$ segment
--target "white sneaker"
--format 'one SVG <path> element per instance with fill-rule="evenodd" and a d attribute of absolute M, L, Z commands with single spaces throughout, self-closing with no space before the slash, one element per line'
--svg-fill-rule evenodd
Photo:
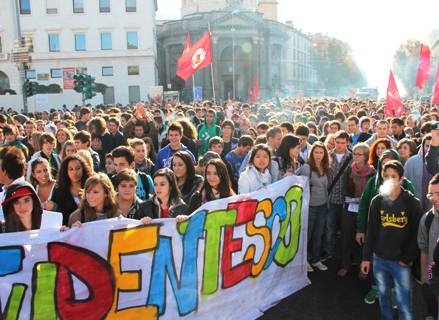
<path fill-rule="evenodd" d="M 327 271 L 328 269 L 328 267 L 321 262 L 320 261 L 316 263 L 313 263 L 312 265 L 313 267 L 318 269 L 320 271 Z"/>
<path fill-rule="evenodd" d="M 307 272 L 310 273 L 314 271 L 314 269 L 310 264 L 308 261 L 307 266 Z"/>

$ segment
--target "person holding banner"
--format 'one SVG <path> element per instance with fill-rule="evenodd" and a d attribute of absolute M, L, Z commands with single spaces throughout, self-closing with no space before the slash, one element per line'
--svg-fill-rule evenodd
<path fill-rule="evenodd" d="M 297 171 L 297 175 L 308 177 L 310 189 L 309 215 L 308 222 L 308 272 L 313 272 L 315 268 L 321 271 L 325 271 L 329 268 L 321 262 L 321 257 L 322 241 L 328 206 L 329 195 L 328 194 L 328 187 L 330 183 L 330 160 L 328 151 L 322 142 L 319 141 L 314 143 L 309 153 L 307 162 Z"/>
<path fill-rule="evenodd" d="M 5 232 L 15 232 L 35 230 L 39 229 L 41 225 L 41 219 L 43 211 L 40 199 L 32 185 L 26 182 L 21 182 L 12 185 L 8 188 L 5 199 L 1 204 L 6 217 L 5 224 Z"/>
<path fill-rule="evenodd" d="M 167 168 L 162 168 L 155 173 L 153 177 L 155 195 L 150 199 L 146 201 L 146 208 L 147 216 L 141 219 L 143 223 L 147 224 L 152 222 L 152 219 L 165 218 L 176 218 L 176 222 L 181 222 L 187 219 L 187 214 L 189 214 L 188 206 L 181 198 L 180 190 L 177 185 L 177 180 L 174 172 Z"/>
<path fill-rule="evenodd" d="M 203 185 L 201 189 L 193 194 L 189 203 L 190 205 L 190 212 L 197 210 L 200 206 L 209 201 L 211 201 L 226 198 L 235 195 L 235 192 L 233 191 L 230 179 L 227 168 L 223 161 L 219 159 L 212 159 L 207 162 L 205 169 L 205 177 Z"/>
<path fill-rule="evenodd" d="M 97 173 L 88 178 L 85 184 L 84 191 L 81 198 L 81 202 L 78 209 L 76 210 L 69 216 L 68 227 L 79 227 L 83 223 L 116 217 L 123 213 L 118 209 L 116 201 L 116 194 L 111 181 L 107 175 L 103 173 Z"/>
<path fill-rule="evenodd" d="M 56 183 L 52 176 L 49 163 L 45 158 L 39 157 L 32 162 L 30 166 L 31 170 L 31 175 L 30 182 L 35 186 L 37 194 L 42 203 L 43 207 L 45 208 L 52 196 Z"/>
<path fill-rule="evenodd" d="M 253 149 L 251 153 L 249 162 L 249 166 L 240 176 L 238 182 L 238 190 L 239 194 L 243 194 L 253 192 L 261 189 L 269 185 L 273 182 L 272 176 L 269 170 L 269 167 L 271 163 L 271 157 L 272 157 L 270 148 L 265 144 L 257 144 Z"/>
<path fill-rule="evenodd" d="M 131 219 L 142 220 L 148 212 L 147 207 L 145 202 L 139 198 L 136 194 L 136 188 L 138 181 L 138 176 L 136 172 L 132 169 L 124 169 L 117 174 L 116 174 L 114 179 L 115 187 L 117 191 L 117 201 L 118 207 L 124 217 Z"/>

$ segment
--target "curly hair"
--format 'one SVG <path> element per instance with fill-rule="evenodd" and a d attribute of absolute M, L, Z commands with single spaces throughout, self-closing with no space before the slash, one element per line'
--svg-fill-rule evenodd
<path fill-rule="evenodd" d="M 381 139 L 377 139 L 371 146 L 370 150 L 369 159 L 368 163 L 376 168 L 379 158 L 376 153 L 376 151 L 377 147 L 380 143 L 385 145 L 386 147 L 386 149 L 391 149 L 391 143 L 389 139 L 385 138 L 379 138 Z"/>
<path fill-rule="evenodd" d="M 84 158 L 76 154 L 66 157 L 62 162 L 58 174 L 57 180 L 57 184 L 58 189 L 62 192 L 70 192 L 71 181 L 68 175 L 68 164 L 72 161 L 78 161 L 81 165 L 83 172 L 81 179 L 81 188 L 85 185 L 86 180 L 92 175 L 92 169 L 84 159 Z"/>

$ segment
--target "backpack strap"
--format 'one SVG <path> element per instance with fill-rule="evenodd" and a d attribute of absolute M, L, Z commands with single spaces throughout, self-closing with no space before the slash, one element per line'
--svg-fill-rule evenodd
<path fill-rule="evenodd" d="M 341 177 L 345 170 L 349 164 L 352 158 L 352 156 L 353 155 L 349 154 L 346 159 L 342 166 L 333 180 L 328 188 L 328 194 L 330 194 L 338 181 Z"/>
<path fill-rule="evenodd" d="M 431 210 L 426 213 L 425 225 L 427 232 L 427 240 L 429 237 L 429 233 L 431 226 L 433 222 L 434 216 L 434 214 L 432 210 Z"/>

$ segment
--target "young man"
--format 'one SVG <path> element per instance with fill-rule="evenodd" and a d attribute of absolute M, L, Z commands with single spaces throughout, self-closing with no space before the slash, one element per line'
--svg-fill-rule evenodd
<path fill-rule="evenodd" d="M 340 221 L 341 212 L 342 212 L 345 199 L 347 182 L 349 175 L 352 159 L 352 153 L 348 150 L 349 138 L 348 132 L 341 130 L 334 135 L 335 144 L 335 148 L 330 155 L 332 159 L 331 174 L 333 178 L 331 183 L 328 188 L 329 196 L 329 205 L 326 219 L 324 249 L 326 255 L 324 258 L 329 259 L 334 255 L 335 241 L 335 237 L 337 229 L 337 222 Z"/>
<path fill-rule="evenodd" d="M 115 186 L 115 176 L 119 173 L 124 169 L 135 169 L 135 159 L 134 152 L 131 147 L 124 146 L 120 146 L 112 151 L 113 160 L 116 173 L 111 179 Z M 138 177 L 138 181 L 136 189 L 136 194 L 139 199 L 144 200 L 148 200 L 153 193 L 154 195 L 154 189 L 153 182 L 150 176 L 140 171 L 136 171 Z"/>
<path fill-rule="evenodd" d="M 402 188 L 401 183 L 403 179 L 404 169 L 401 163 L 395 159 L 384 164 L 382 174 L 384 183 L 380 193 L 372 199 L 369 214 L 368 226 L 363 251 L 363 260 L 361 264 L 361 270 L 363 274 L 369 274 L 373 259 L 373 274 L 378 287 L 380 308 L 382 319 L 388 320 L 394 319 L 391 299 L 392 283 L 395 289 L 399 315 L 398 319 L 404 320 L 413 319 L 411 297 L 411 276 L 410 263 L 418 256 L 417 237 L 419 219 L 421 215 L 420 202 L 412 193 Z"/>
<path fill-rule="evenodd" d="M 11 125 L 7 125 L 3 127 L 3 132 L 5 139 L 5 146 L 14 146 L 18 148 L 23 151 L 24 156 L 25 155 L 26 159 L 30 158 L 29 150 L 28 149 L 21 141 L 18 137 L 18 130 L 16 126 Z"/>
<path fill-rule="evenodd" d="M 109 139 L 110 143 L 110 150 L 112 150 L 120 146 L 125 144 L 125 140 L 121 132 L 120 131 L 120 123 L 119 119 L 115 117 L 111 117 L 108 121 L 108 129 L 110 133 L 111 137 L 111 139 Z"/>
<path fill-rule="evenodd" d="M 88 150 L 93 160 L 93 168 L 95 172 L 97 172 L 101 171 L 101 166 L 99 154 L 90 147 L 91 143 L 91 137 L 90 133 L 84 130 L 77 132 L 74 136 L 74 142 L 77 150 Z"/>
<path fill-rule="evenodd" d="M 206 115 L 204 123 L 200 124 L 197 128 L 198 135 L 199 141 L 199 148 L 198 150 L 199 156 L 203 156 L 207 152 L 208 148 L 208 144 L 210 139 L 215 136 L 221 136 L 221 129 L 217 124 L 216 126 L 217 120 L 216 111 L 213 109 L 208 109 Z"/>
<path fill-rule="evenodd" d="M 404 130 L 404 125 L 405 125 L 403 120 L 399 118 L 393 118 L 391 121 L 391 125 L 392 137 L 397 141 L 399 141 L 407 137 Z"/>
<path fill-rule="evenodd" d="M 181 143 L 181 140 L 183 136 L 183 130 L 182 126 L 178 122 L 174 122 L 169 126 L 168 131 L 167 137 L 169 144 L 158 152 L 156 161 L 154 171 L 155 172 L 164 167 L 171 168 L 171 161 L 174 154 L 179 151 L 186 151 L 190 155 L 195 165 L 196 161 L 194 156 L 186 146 Z"/>
<path fill-rule="evenodd" d="M 92 114 L 91 110 L 87 107 L 82 107 L 80 110 L 79 114 L 80 120 L 76 122 L 75 126 L 78 130 L 79 131 L 83 130 L 87 130 L 87 124 L 88 122 L 91 118 Z"/>
<path fill-rule="evenodd" d="M 439 233 L 439 174 L 436 174 L 429 182 L 427 198 L 429 199 L 433 207 L 426 213 L 422 217 L 419 224 L 417 239 L 421 254 L 421 280 L 423 284 L 422 289 L 424 300 L 428 309 L 428 314 L 436 319 L 438 314 L 438 305 L 435 296 L 428 285 L 430 281 L 428 278 L 428 269 L 433 261 L 433 253 L 436 246 L 437 240 Z"/>
<path fill-rule="evenodd" d="M 152 172 L 154 168 L 154 164 L 148 157 L 147 149 L 145 141 L 141 139 L 135 138 L 131 139 L 129 139 L 128 142 L 129 146 L 133 149 L 134 153 L 135 169 L 139 171 L 143 172 L 148 175 L 152 175 Z"/>
<path fill-rule="evenodd" d="M 426 167 L 429 173 L 433 175 L 434 175 L 439 172 L 439 122 L 435 122 L 437 123 L 432 124 L 432 141 L 428 152 L 426 156 Z"/>
<path fill-rule="evenodd" d="M 309 133 L 309 129 L 307 126 L 303 125 L 299 125 L 296 129 L 295 135 L 300 139 L 300 154 L 301 162 L 305 164 L 308 160 L 308 155 L 311 150 L 312 146 L 308 143 Z"/>
<path fill-rule="evenodd" d="M 233 176 L 230 177 L 237 183 L 239 178 L 240 170 L 242 164 L 247 155 L 253 146 L 254 143 L 252 138 L 247 135 L 242 135 L 239 139 L 238 146 L 227 154 L 225 158 L 226 160 L 231 166 L 233 170 Z"/>
<path fill-rule="evenodd" d="M 224 157 L 228 154 L 227 153 L 236 148 L 239 139 L 234 137 L 234 131 L 235 127 L 233 122 L 230 120 L 225 120 L 222 124 L 222 137 L 224 145 L 224 148 L 222 153 L 221 156 Z"/>
<path fill-rule="evenodd" d="M 365 142 L 371 146 L 377 139 L 384 138 L 386 138 L 390 140 L 393 147 L 396 148 L 397 144 L 397 141 L 388 135 L 389 129 L 389 125 L 386 120 L 380 120 L 376 123 L 375 130 L 376 132 Z"/>

